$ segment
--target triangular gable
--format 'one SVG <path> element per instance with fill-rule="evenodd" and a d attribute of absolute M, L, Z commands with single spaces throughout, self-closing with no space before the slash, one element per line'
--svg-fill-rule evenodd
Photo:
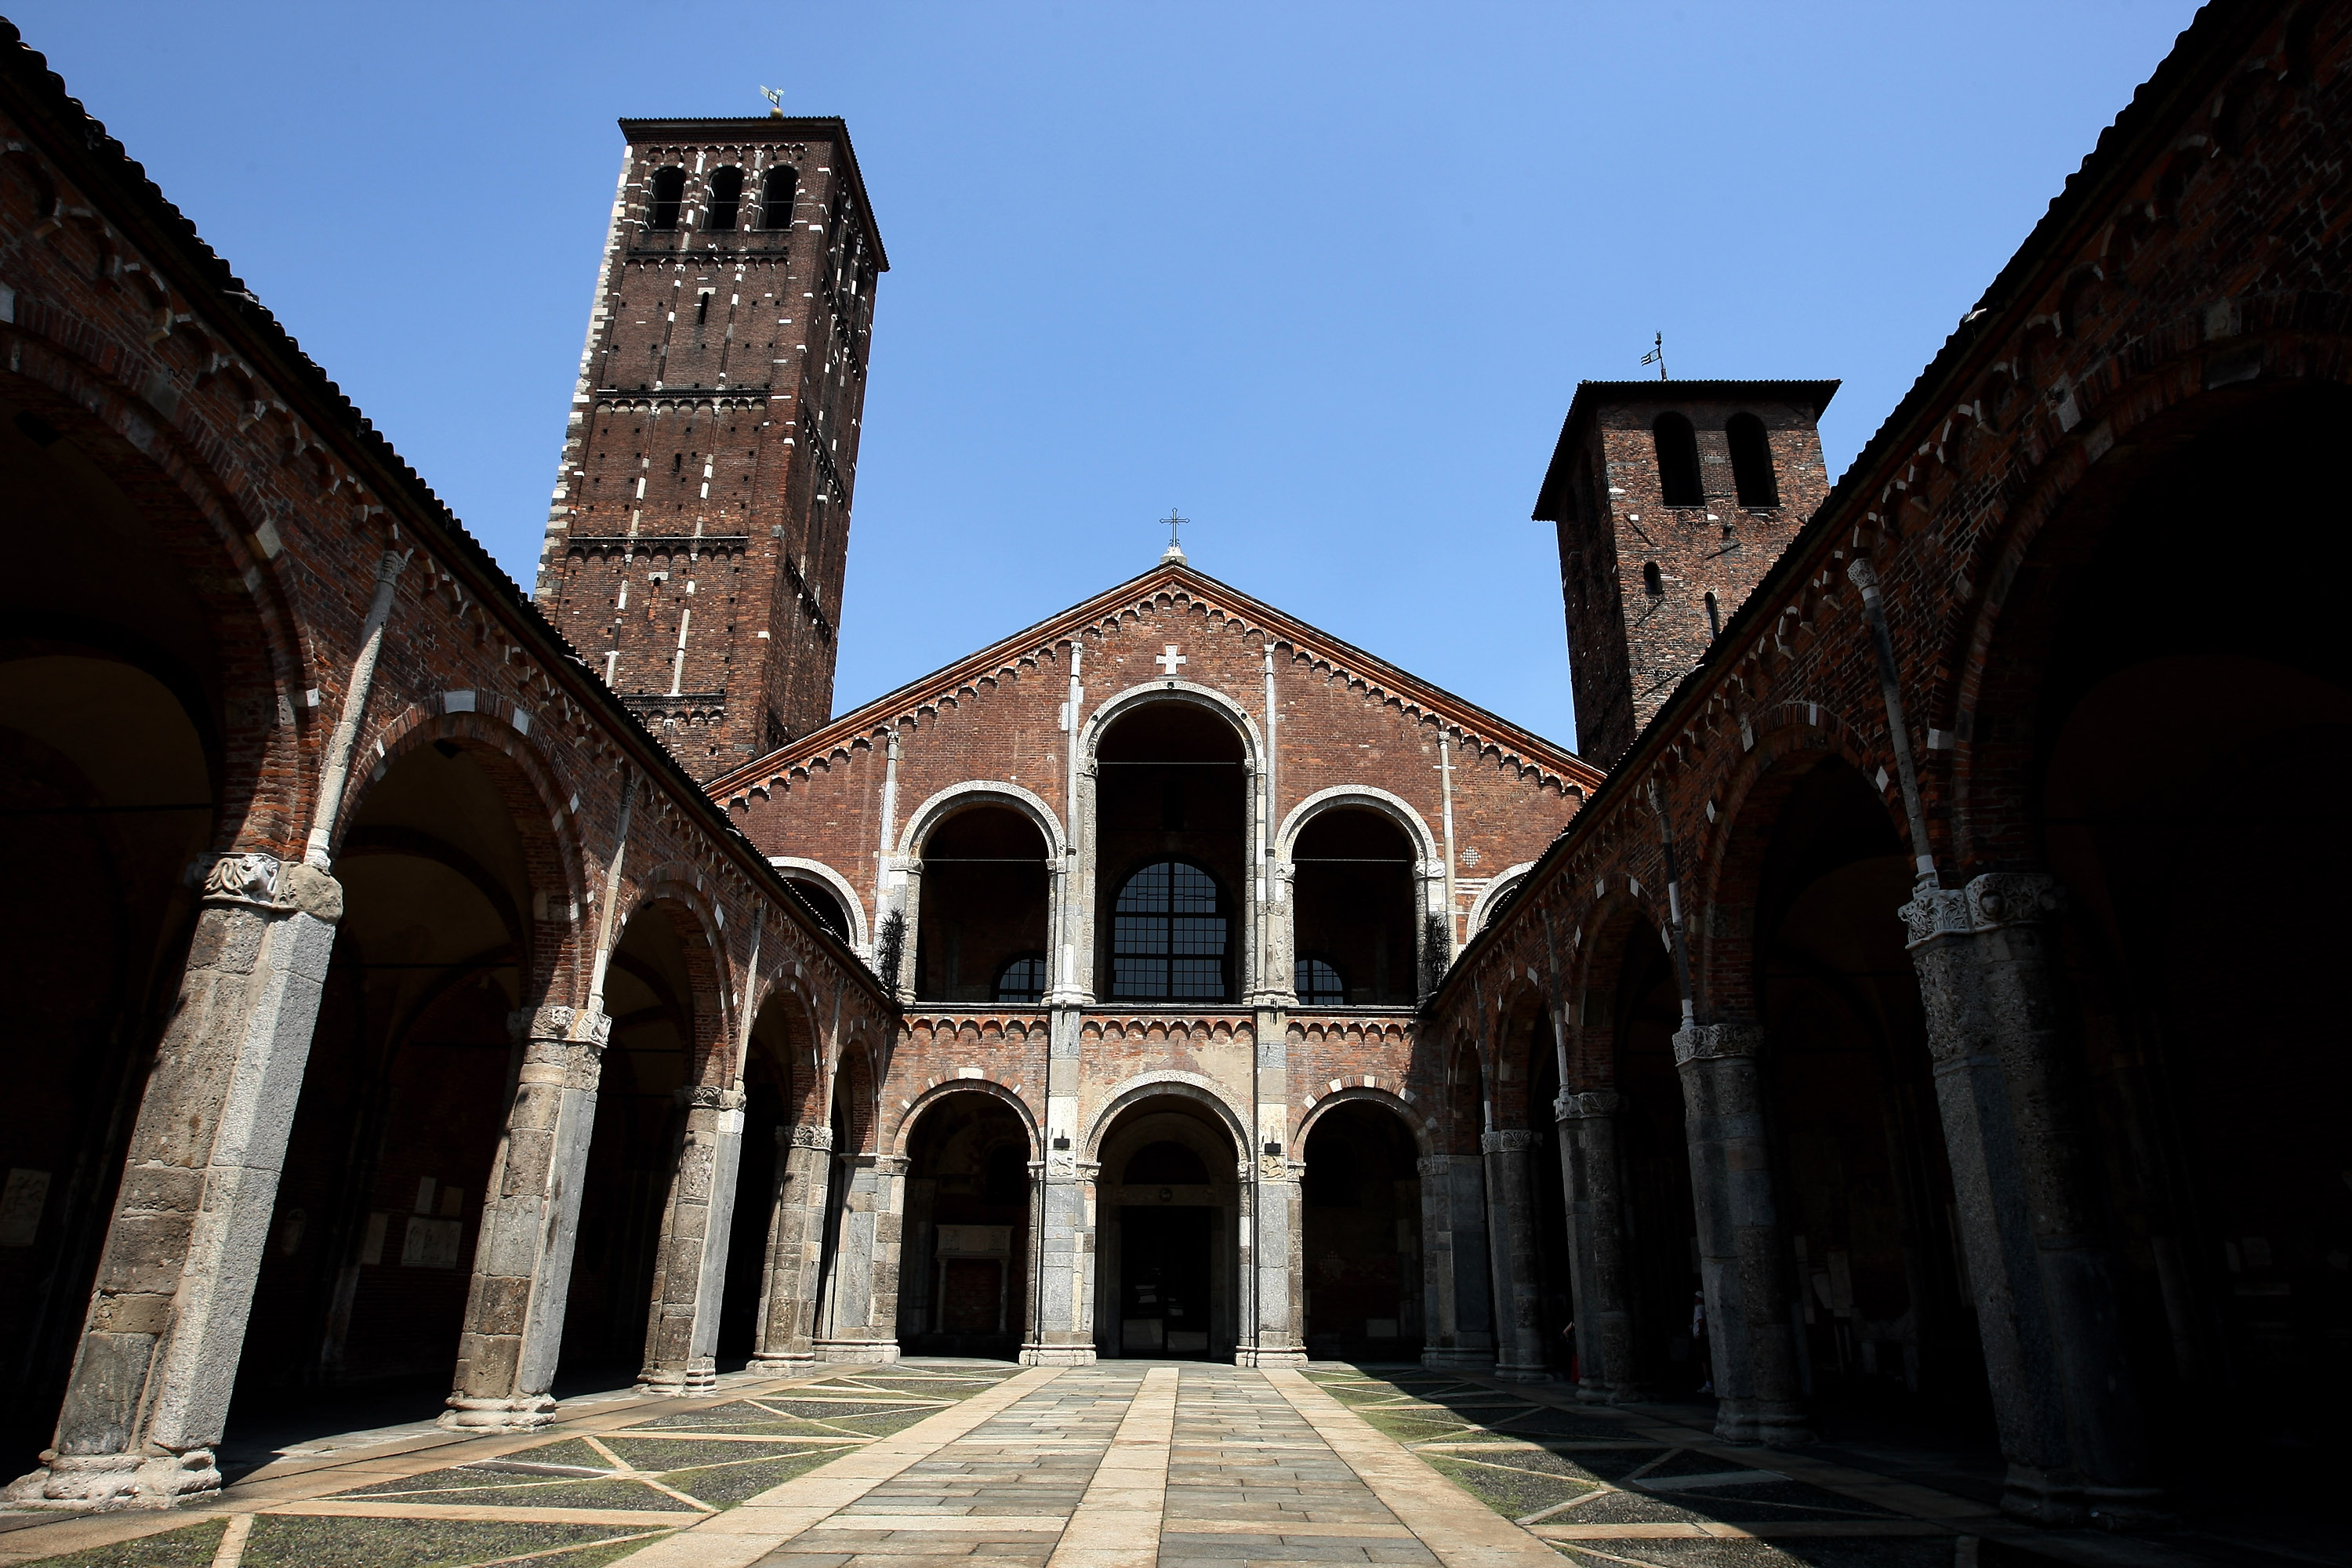
<path fill-rule="evenodd" d="M 732 804 L 822 759 L 846 752 L 977 689 L 978 683 L 1014 673 L 1020 664 L 1051 657 L 1057 647 L 1150 605 L 1162 595 L 1179 595 L 1202 605 L 1213 619 L 1234 620 L 1382 697 L 1394 697 L 1409 714 L 1433 716 L 1475 751 L 1493 751 L 1501 759 L 1589 794 L 1604 775 L 1573 752 L 1183 563 L 1164 561 L 1153 569 L 871 701 L 788 743 L 710 782 L 707 788 L 722 803 Z"/>

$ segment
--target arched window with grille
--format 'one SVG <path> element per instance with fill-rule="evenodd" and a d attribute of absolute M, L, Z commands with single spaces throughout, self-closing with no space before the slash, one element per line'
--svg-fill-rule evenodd
<path fill-rule="evenodd" d="M 1752 414 L 1744 413 L 1733 416 L 1727 423 L 1726 433 L 1738 503 L 1747 510 L 1764 510 L 1780 506 L 1776 478 L 1768 435 L 1761 420 Z"/>
<path fill-rule="evenodd" d="M 655 171 L 648 184 L 647 227 L 656 231 L 675 231 L 679 226 L 685 183 L 685 170 L 676 166 L 665 166 Z"/>
<path fill-rule="evenodd" d="M 1344 979 L 1338 968 L 1325 958 L 1302 954 L 1296 960 L 1294 986 L 1299 1004 L 1305 1006 L 1344 1006 L 1348 1000 Z"/>
<path fill-rule="evenodd" d="M 1017 955 L 1005 963 L 998 973 L 992 989 L 992 1000 L 998 1004 L 1034 1005 L 1041 1003 L 1045 984 L 1045 957 L 1041 952 Z"/>
<path fill-rule="evenodd" d="M 1704 493 L 1694 427 L 1688 418 L 1677 413 L 1661 414 L 1654 423 L 1654 435 L 1664 505 L 1682 507 L 1704 506 Z"/>
<path fill-rule="evenodd" d="M 744 173 L 739 166 L 721 166 L 714 172 L 710 183 L 710 197 L 708 215 L 703 226 L 706 231 L 730 232 L 738 227 L 744 184 Z"/>
<path fill-rule="evenodd" d="M 1163 860 L 1142 867 L 1121 886 L 1114 908 L 1112 996 L 1124 1001 L 1222 1002 L 1228 996 L 1227 969 L 1231 926 L 1219 884 L 1204 869 L 1182 860 Z"/>
<path fill-rule="evenodd" d="M 758 226 L 764 230 L 782 230 L 791 226 L 796 194 L 796 170 L 789 165 L 778 165 L 768 170 L 763 178 Z"/>

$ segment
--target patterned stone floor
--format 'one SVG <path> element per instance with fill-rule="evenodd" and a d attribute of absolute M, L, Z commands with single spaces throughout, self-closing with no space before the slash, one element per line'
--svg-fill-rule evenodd
<path fill-rule="evenodd" d="M 2053 1537 L 2005 1522 L 1979 1501 L 1811 1456 L 1729 1447 L 1658 1410 L 1584 1408 L 1566 1390 L 1515 1388 L 1408 1367 L 1318 1366 L 1300 1372 L 1129 1362 L 1062 1369 L 930 1360 L 775 1383 L 738 1379 L 704 1400 L 643 1400 L 622 1394 L 570 1403 L 558 1427 L 522 1438 L 465 1439 L 439 1434 L 328 1442 L 254 1473 L 201 1510 L 168 1515 L 0 1518 L 0 1565 L 37 1562 L 111 1568 L 478 1568 L 530 1563 L 575 1568 L 628 1559 L 631 1568 L 1280 1568 L 1374 1563 L 1451 1568 L 2010 1568 L 2066 1561 L 2093 1568 L 2188 1568 L 2213 1560 L 2155 1542 L 2076 1532 Z"/>

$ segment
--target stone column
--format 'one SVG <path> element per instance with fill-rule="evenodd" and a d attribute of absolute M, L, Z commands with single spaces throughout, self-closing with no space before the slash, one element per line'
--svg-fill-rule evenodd
<path fill-rule="evenodd" d="M 2042 1524 L 2076 1524 L 2091 1516 L 2118 1527 L 2158 1522 L 2166 1515 L 2150 1471 L 2143 1420 L 2120 1340 L 2111 1258 L 2099 1224 L 2095 1174 L 2087 1167 L 2091 1142 L 2075 1044 L 2064 1035 L 2048 922 L 2062 907 L 2058 885 L 2045 875 L 1987 874 L 1958 891 L 1925 887 L 1904 910 L 1921 989 L 1972 1292 L 2008 1472 L 2002 1510 Z"/>
<path fill-rule="evenodd" d="M 1255 1024 L 1255 1089 L 1256 1149 L 1245 1150 L 1239 1168 L 1245 1186 L 1241 1254 L 1248 1279 L 1236 1364 L 1261 1366 L 1305 1365 L 1304 1324 L 1303 1151 L 1286 1147 L 1290 1114 L 1287 1059 L 1287 976 L 1269 976 L 1268 1005 L 1257 1009 Z"/>
<path fill-rule="evenodd" d="M 70 1506 L 159 1506 L 221 1485 L 212 1449 L 221 1436 L 342 900 L 341 886 L 324 869 L 250 854 L 221 857 L 203 866 L 200 911 L 177 1002 L 148 1076 L 55 1436 L 41 1466 L 8 1489 L 14 1502 Z"/>
<path fill-rule="evenodd" d="M 833 1267 L 823 1335 L 814 1343 L 815 1359 L 824 1362 L 876 1363 L 898 1361 L 900 1352 L 896 1337 L 898 1280 L 904 1179 L 909 1162 L 903 1156 L 881 1153 L 858 1153 L 836 1157 L 834 1179 L 845 1188 L 837 1253 Z"/>
<path fill-rule="evenodd" d="M 508 1114 L 485 1197 L 452 1394 L 438 1424 L 455 1429 L 529 1429 L 551 1422 L 556 1403 L 549 1392 L 557 1367 L 581 1200 L 610 1019 L 594 1010 L 552 1006 L 514 1013 L 509 1026 L 520 1037 L 520 1055 Z"/>
<path fill-rule="evenodd" d="M 1562 1167 L 1570 1231 L 1572 1295 L 1577 1327 L 1579 1399 L 1594 1403 L 1632 1402 L 1644 1396 L 1634 1366 L 1630 1282 L 1625 1258 L 1622 1187 L 1615 1123 L 1622 1098 L 1612 1090 L 1563 1095 L 1556 1104 L 1563 1147 Z"/>
<path fill-rule="evenodd" d="M 740 1156 L 745 1096 L 740 1089 L 687 1085 L 677 1091 L 683 1113 L 658 1247 L 639 1389 L 643 1392 L 675 1394 L 705 1391 L 716 1383 L 715 1352 Z"/>
<path fill-rule="evenodd" d="M 1077 1154 L 1080 1112 L 1078 1073 L 1082 1011 L 1073 992 L 1070 1002 L 1051 1009 L 1045 1154 L 1038 1175 L 1032 1240 L 1033 1310 L 1019 1358 L 1025 1365 L 1082 1365 L 1097 1361 L 1092 1318 L 1094 1242 L 1092 1170 Z"/>
<path fill-rule="evenodd" d="M 1512 1382 L 1540 1382 L 1551 1379 L 1544 1343 L 1531 1173 L 1531 1152 L 1537 1143 L 1537 1133 L 1526 1129 L 1489 1130 L 1483 1134 L 1490 1265 L 1496 1310 L 1496 1378 Z"/>
<path fill-rule="evenodd" d="M 1424 1250 L 1428 1330 L 1422 1360 L 1425 1366 L 1485 1373 L 1494 1366 L 1494 1332 L 1482 1155 L 1428 1155 L 1420 1159 L 1426 1246 Z"/>
<path fill-rule="evenodd" d="M 1674 1037 L 1676 1060 L 1682 1079 L 1715 1389 L 1719 1401 L 1716 1434 L 1722 1441 L 1790 1446 L 1811 1441 L 1796 1352 L 1790 1245 L 1779 1220 L 1758 1063 L 1764 1031 L 1748 1025 L 1691 1025 Z"/>
<path fill-rule="evenodd" d="M 814 1335 L 828 1178 L 831 1172 L 832 1128 L 822 1123 L 776 1128 L 778 1165 L 766 1250 L 766 1267 L 753 1367 L 776 1372 L 798 1371 L 814 1365 Z"/>

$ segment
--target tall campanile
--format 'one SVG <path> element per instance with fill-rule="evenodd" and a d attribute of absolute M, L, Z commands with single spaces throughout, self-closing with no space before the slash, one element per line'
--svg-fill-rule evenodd
<path fill-rule="evenodd" d="M 831 717 L 838 624 L 877 276 L 887 266 L 843 121 L 775 116 L 746 119 L 621 121 L 627 146 L 540 562 L 536 600 L 583 657 L 698 777 L 710 777 L 823 724 Z"/>

